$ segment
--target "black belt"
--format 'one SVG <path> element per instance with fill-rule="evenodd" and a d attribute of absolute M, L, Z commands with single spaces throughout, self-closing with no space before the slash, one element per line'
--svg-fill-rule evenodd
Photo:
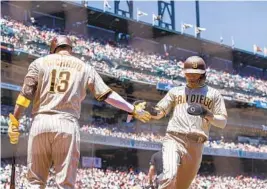
<path fill-rule="evenodd" d="M 187 134 L 187 133 L 176 132 L 172 131 L 168 131 L 168 133 L 178 136 L 184 137 L 197 143 L 203 143 L 207 141 L 207 137 L 203 135 L 198 135 L 190 133 Z"/>

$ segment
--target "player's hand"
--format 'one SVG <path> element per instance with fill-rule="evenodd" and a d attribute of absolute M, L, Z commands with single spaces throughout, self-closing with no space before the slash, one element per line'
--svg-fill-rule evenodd
<path fill-rule="evenodd" d="M 188 114 L 195 116 L 202 116 L 200 117 L 205 118 L 207 116 L 213 116 L 212 112 L 211 112 L 208 110 L 203 106 L 199 104 L 195 103 L 192 104 L 191 103 L 187 109 Z"/>
<path fill-rule="evenodd" d="M 13 114 L 10 113 L 9 116 L 9 121 L 8 126 L 9 124 L 8 133 L 10 139 L 10 143 L 13 144 L 17 144 L 19 139 L 20 134 L 19 129 L 19 121 L 15 118 Z"/>
<path fill-rule="evenodd" d="M 143 101 L 135 101 L 133 105 L 134 105 L 134 111 L 132 113 L 133 117 L 145 123 L 149 121 L 151 119 L 151 115 L 148 111 L 144 110 L 146 109 L 147 102 Z"/>

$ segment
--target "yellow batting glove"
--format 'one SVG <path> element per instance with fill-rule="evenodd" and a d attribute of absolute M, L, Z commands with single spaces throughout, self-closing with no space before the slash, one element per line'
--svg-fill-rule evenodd
<path fill-rule="evenodd" d="M 13 144 L 17 144 L 19 139 L 20 134 L 19 129 L 19 122 L 14 116 L 14 115 L 10 113 L 9 116 L 9 123 L 8 134 L 10 139 L 10 143 Z"/>
<path fill-rule="evenodd" d="M 135 118 L 145 123 L 149 121 L 151 118 L 151 114 L 147 111 L 143 110 L 146 108 L 146 102 L 143 102 L 139 103 L 135 105 L 134 106 L 134 110 L 132 114 L 134 118 Z"/>

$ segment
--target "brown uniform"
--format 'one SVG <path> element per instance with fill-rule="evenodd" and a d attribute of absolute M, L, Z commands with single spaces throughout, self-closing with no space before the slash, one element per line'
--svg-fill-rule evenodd
<path fill-rule="evenodd" d="M 33 104 L 33 121 L 29 135 L 28 150 L 28 179 L 32 188 L 44 188 L 47 180 L 49 169 L 53 163 L 56 173 L 56 181 L 59 188 L 74 188 L 78 163 L 80 154 L 80 138 L 78 120 L 80 116 L 81 104 L 86 95 L 86 90 L 88 87 L 97 99 L 99 99 L 112 90 L 103 82 L 96 70 L 82 61 L 74 57 L 69 55 L 51 54 L 36 60 L 30 65 L 26 77 L 34 78 L 37 83 Z"/>
<path fill-rule="evenodd" d="M 205 85 L 203 87 L 192 89 L 185 86 L 172 88 L 162 100 L 156 106 L 167 114 L 172 110 L 173 110 L 171 117 L 168 124 L 166 136 L 163 141 L 163 177 L 160 183 L 160 189 L 166 188 L 173 189 L 186 189 L 190 187 L 190 185 L 197 173 L 202 159 L 203 143 L 208 139 L 210 127 L 210 124 L 199 116 L 192 116 L 187 113 L 187 109 L 190 103 L 198 103 L 209 109 L 214 114 L 218 114 L 227 116 L 225 105 L 223 98 L 217 90 Z"/>

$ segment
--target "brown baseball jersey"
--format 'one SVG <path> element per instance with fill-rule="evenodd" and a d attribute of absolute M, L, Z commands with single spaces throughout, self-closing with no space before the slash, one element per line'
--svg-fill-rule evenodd
<path fill-rule="evenodd" d="M 156 106 L 167 114 L 173 109 L 173 113 L 168 123 L 167 132 L 170 131 L 185 133 L 197 133 L 202 134 L 208 137 L 209 135 L 210 125 L 203 119 L 199 116 L 192 116 L 187 113 L 187 109 L 190 103 L 198 103 L 204 106 L 214 114 L 218 114 L 227 116 L 227 112 L 225 106 L 224 100 L 220 93 L 215 89 L 206 85 L 205 86 L 198 88 L 191 89 L 186 86 L 176 87 L 172 88 L 166 95 Z"/>
<path fill-rule="evenodd" d="M 39 81 L 38 83 L 34 98 L 33 114 L 48 113 L 58 113 L 69 114 L 77 118 L 81 117 L 80 116 L 81 103 L 86 95 L 86 90 L 88 86 L 90 90 L 94 95 L 96 99 L 101 99 L 101 97 L 112 90 L 104 83 L 102 79 L 99 75 L 94 68 L 75 57 L 68 55 L 52 54 L 44 57 L 39 58 L 32 63 L 29 67 L 26 77 L 32 77 Z"/>

